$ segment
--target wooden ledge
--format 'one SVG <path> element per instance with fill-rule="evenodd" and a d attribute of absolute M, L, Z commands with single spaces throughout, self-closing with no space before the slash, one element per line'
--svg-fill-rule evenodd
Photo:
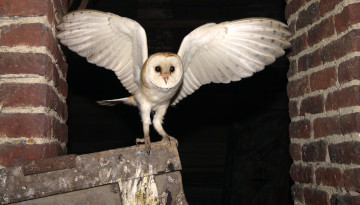
<path fill-rule="evenodd" d="M 34 161 L 26 165 L 2 169 L 0 171 L 0 193 L 2 193 L 0 200 L 0 204 L 7 204 L 19 202 L 15 204 L 45 204 L 49 203 L 54 204 L 66 204 L 67 200 L 72 203 L 77 200 L 81 203 L 92 204 L 90 198 L 94 198 L 95 193 L 100 194 L 97 199 L 101 199 L 101 193 L 108 198 L 106 190 L 110 190 L 112 194 L 115 193 L 114 204 L 132 204 L 136 203 L 157 204 L 176 204 L 178 203 L 187 204 L 183 191 L 180 171 L 181 166 L 176 143 L 160 142 L 151 143 L 151 152 L 149 156 L 146 152 L 144 145 L 139 145 L 83 155 L 69 155 Z M 92 199 L 95 205 L 100 201 Z M 119 203 L 115 202 L 119 197 Z"/>

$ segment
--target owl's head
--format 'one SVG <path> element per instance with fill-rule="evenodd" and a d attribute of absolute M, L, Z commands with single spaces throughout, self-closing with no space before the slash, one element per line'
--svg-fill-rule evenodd
<path fill-rule="evenodd" d="M 142 74 L 143 79 L 159 88 L 165 88 L 167 89 L 172 88 L 178 85 L 182 82 L 183 70 L 181 58 L 177 54 L 171 53 L 161 52 L 163 53 L 157 53 L 150 56 L 145 63 L 143 67 Z"/>

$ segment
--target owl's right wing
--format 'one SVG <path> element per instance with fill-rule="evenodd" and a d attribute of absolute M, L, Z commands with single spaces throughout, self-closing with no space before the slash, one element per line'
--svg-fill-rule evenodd
<path fill-rule="evenodd" d="M 276 58 L 285 54 L 284 49 L 291 45 L 287 39 L 290 35 L 287 25 L 275 20 L 264 18 L 250 18 L 220 23 L 221 24 L 210 23 L 199 27 L 186 36 L 182 42 L 180 47 L 178 53 L 182 60 L 184 69 L 184 77 L 182 86 L 179 91 L 172 104 L 174 105 L 184 98 L 192 93 L 201 86 L 212 82 L 217 83 L 228 83 L 232 81 L 238 81 L 243 78 L 251 76 L 256 72 L 263 70 L 265 66 L 274 62 Z"/>
<path fill-rule="evenodd" d="M 57 36 L 60 40 L 62 44 L 66 45 L 69 49 L 77 53 L 81 56 L 86 57 L 87 61 L 114 71 L 124 87 L 132 94 L 136 91 L 139 85 L 141 69 L 143 64 L 148 56 L 148 52 L 146 34 L 143 28 L 134 20 L 108 13 L 92 10 L 78 10 L 67 14 L 62 19 L 62 23 L 57 28 L 61 31 Z"/>

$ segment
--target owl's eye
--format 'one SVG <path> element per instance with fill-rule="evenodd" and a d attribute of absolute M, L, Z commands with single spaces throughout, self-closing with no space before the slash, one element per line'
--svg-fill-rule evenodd
<path fill-rule="evenodd" d="M 173 66 L 170 67 L 170 72 L 174 72 L 175 71 L 175 67 Z"/>
<path fill-rule="evenodd" d="M 161 71 L 161 67 L 160 66 L 156 66 L 155 69 L 156 72 L 160 72 Z"/>

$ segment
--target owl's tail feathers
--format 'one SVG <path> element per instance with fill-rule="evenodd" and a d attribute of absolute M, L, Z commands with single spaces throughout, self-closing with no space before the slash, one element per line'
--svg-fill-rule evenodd
<path fill-rule="evenodd" d="M 137 106 L 136 100 L 135 102 L 133 95 L 129 97 L 117 99 L 107 100 L 97 101 L 98 104 L 103 105 L 109 106 L 113 106 L 120 103 L 129 104 L 127 105 Z"/>

